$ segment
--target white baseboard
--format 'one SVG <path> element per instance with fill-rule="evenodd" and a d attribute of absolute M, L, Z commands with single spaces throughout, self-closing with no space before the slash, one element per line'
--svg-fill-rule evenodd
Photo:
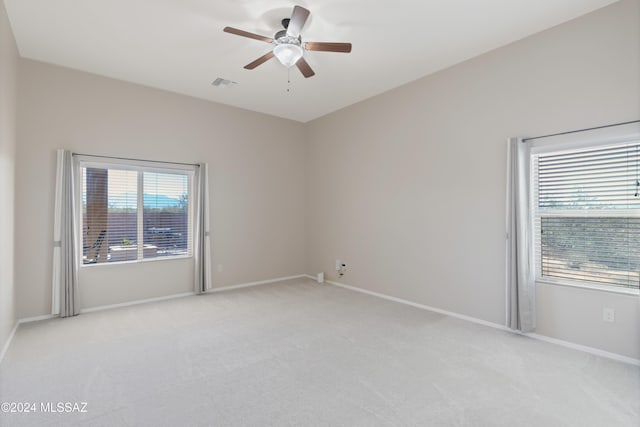
<path fill-rule="evenodd" d="M 7 351 L 14 337 L 18 327 L 20 323 L 21 322 L 17 321 L 16 322 L 2 349 L 0 353 L 0 362 L 1 364 Z"/>
<path fill-rule="evenodd" d="M 38 321 L 46 320 L 51 319 L 56 317 L 60 317 L 57 315 L 49 314 L 47 315 L 43 315 L 25 318 L 20 319 L 18 320 L 18 324 L 28 323 Z"/>
<path fill-rule="evenodd" d="M 99 306 L 79 310 L 81 314 L 136 305 L 179 298 L 195 295 L 194 291 L 164 296 L 138 300 L 121 303 Z M 235 285 L 210 289 L 205 293 L 212 293 L 261 285 L 282 281 L 306 277 L 306 275 L 296 275 L 266 280 Z M 50 319 L 59 316 L 53 315 L 43 315 L 32 317 L 19 319 L 18 324 Z"/>
<path fill-rule="evenodd" d="M 26 318 L 18 319 L 15 324 L 11 332 L 0 353 L 0 363 L 1 363 L 16 333 L 18 328 L 20 324 L 27 323 L 37 321 L 50 319 L 58 316 L 54 315 L 40 315 L 42 316 L 37 316 Z"/>
<path fill-rule="evenodd" d="M 297 275 L 277 278 L 261 281 L 252 282 L 222 287 L 209 289 L 205 293 L 213 293 L 226 291 L 243 288 L 256 286 L 269 284 L 277 282 L 308 277 L 308 275 L 303 274 Z"/>
<path fill-rule="evenodd" d="M 509 330 L 506 326 L 476 318 L 425 305 L 380 293 L 367 290 L 347 285 L 333 281 L 326 281 L 326 283 L 336 286 L 374 296 L 418 308 L 441 314 L 479 324 L 502 330 Z"/>
<path fill-rule="evenodd" d="M 125 307 L 135 305 L 162 301 L 196 295 L 195 292 L 188 292 L 186 293 L 174 294 L 166 296 L 145 299 L 116 304 L 94 307 L 80 310 L 80 314 L 110 309 Z M 255 286 L 273 283 L 281 281 L 300 278 L 304 277 L 304 275 L 294 275 L 296 276 L 291 276 L 241 284 L 217 288 L 212 288 L 204 293 L 212 293 Z"/>
<path fill-rule="evenodd" d="M 516 333 L 528 337 L 562 346 L 568 348 L 611 359 L 617 361 L 637 366 L 640 366 L 640 359 L 637 359 L 591 347 L 578 344 L 534 333 L 521 333 L 512 330 L 506 326 L 499 324 L 452 312 L 394 297 L 388 295 L 359 288 L 332 281 L 326 281 L 326 283 L 354 291 L 359 292 L 392 301 L 423 309 L 445 315 L 490 327 L 501 330 Z M 305 276 L 313 279 L 313 276 L 305 275 Z"/>
<path fill-rule="evenodd" d="M 173 294 L 172 295 L 157 297 L 127 302 L 102 306 L 98 306 L 80 310 L 80 314 L 89 313 L 99 311 L 125 307 L 142 304 L 153 302 L 156 302 L 185 297 L 194 295 L 194 292 L 189 292 L 185 293 Z"/>
<path fill-rule="evenodd" d="M 606 351 L 592 347 L 582 345 L 534 333 L 525 333 L 524 335 L 531 338 L 551 343 L 572 349 L 580 351 L 625 363 L 637 366 L 640 366 L 640 359 L 638 359 Z"/>

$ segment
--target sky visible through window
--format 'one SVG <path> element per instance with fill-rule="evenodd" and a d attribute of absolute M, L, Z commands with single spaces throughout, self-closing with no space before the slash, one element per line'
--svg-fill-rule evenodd
<path fill-rule="evenodd" d="M 184 174 L 174 174 L 166 173 L 144 172 L 144 203 L 145 207 L 165 208 L 182 206 L 188 191 L 188 176 Z M 138 171 L 129 170 L 109 169 L 108 176 L 108 204 L 110 209 L 137 209 L 137 202 Z M 83 167 L 82 192 L 84 205 L 86 204 L 87 184 L 85 176 L 85 170 Z"/>

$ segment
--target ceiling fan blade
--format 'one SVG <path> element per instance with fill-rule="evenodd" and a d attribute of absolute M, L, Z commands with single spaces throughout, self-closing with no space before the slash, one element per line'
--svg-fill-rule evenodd
<path fill-rule="evenodd" d="M 307 78 L 311 77 L 316 74 L 315 73 L 303 57 L 296 62 L 296 65 L 306 79 Z"/>
<path fill-rule="evenodd" d="M 271 51 L 266 54 L 248 64 L 243 68 L 250 70 L 251 70 L 262 64 L 270 59 L 274 57 L 274 55 L 273 51 Z"/>
<path fill-rule="evenodd" d="M 314 51 L 337 52 L 346 53 L 350 53 L 352 48 L 352 43 L 342 43 L 320 42 L 306 42 L 303 47 L 307 50 Z"/>
<path fill-rule="evenodd" d="M 228 33 L 237 35 L 258 40 L 263 41 L 269 43 L 273 42 L 273 39 L 269 37 L 263 36 L 253 33 L 248 32 L 238 29 L 231 27 L 224 27 L 223 31 Z"/>
<path fill-rule="evenodd" d="M 300 33 L 310 14 L 310 11 L 300 6 L 295 5 L 288 25 L 286 35 L 292 37 L 299 37 Z"/>

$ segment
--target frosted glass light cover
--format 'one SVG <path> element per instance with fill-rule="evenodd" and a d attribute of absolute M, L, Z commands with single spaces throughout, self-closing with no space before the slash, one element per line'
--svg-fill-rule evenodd
<path fill-rule="evenodd" d="M 288 68 L 294 65 L 303 55 L 303 49 L 299 46 L 295 44 L 279 44 L 274 48 L 273 52 L 276 57 L 284 66 Z"/>

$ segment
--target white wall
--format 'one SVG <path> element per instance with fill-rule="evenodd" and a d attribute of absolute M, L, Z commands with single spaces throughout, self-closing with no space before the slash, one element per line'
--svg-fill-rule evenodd
<path fill-rule="evenodd" d="M 0 2 L 0 352 L 4 347 L 16 321 L 15 304 L 14 260 L 14 184 L 16 133 L 16 72 L 18 57 L 15 42 L 4 7 L 4 3 Z"/>
<path fill-rule="evenodd" d="M 301 124 L 42 63 L 21 59 L 19 65 L 18 137 L 16 185 L 16 272 L 18 313 L 21 318 L 46 314 L 51 312 L 51 269 L 55 149 L 65 148 L 86 154 L 121 156 L 153 160 L 209 163 L 213 252 L 214 266 L 213 278 L 214 288 L 304 273 L 305 252 L 304 231 L 304 128 Z M 80 269 L 81 304 L 83 308 L 192 291 L 193 269 L 190 259 L 135 264 L 98 266 Z M 216 267 L 222 265 L 221 273 Z"/>
<path fill-rule="evenodd" d="M 327 272 L 336 280 L 334 265 L 336 257 L 346 262 L 349 270 L 340 282 L 500 324 L 505 323 L 505 221 L 506 139 L 510 136 L 533 136 L 640 118 L 639 61 L 640 42 L 638 0 L 625 0 L 309 123 L 308 128 L 307 173 L 307 226 L 308 244 L 307 273 Z M 538 333 L 640 359 L 640 305 L 637 297 L 540 285 L 538 289 Z M 602 322 L 602 306 L 617 308 L 617 322 L 608 325 Z"/>

